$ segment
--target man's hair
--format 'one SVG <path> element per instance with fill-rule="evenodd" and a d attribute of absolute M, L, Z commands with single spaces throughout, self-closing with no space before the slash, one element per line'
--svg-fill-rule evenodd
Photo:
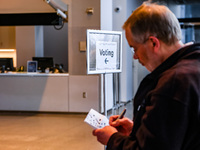
<path fill-rule="evenodd" d="M 134 40 L 139 43 L 143 43 L 147 40 L 149 36 L 154 36 L 158 38 L 160 40 L 169 45 L 173 44 L 178 41 L 181 40 L 181 30 L 180 25 L 176 17 L 167 7 L 163 5 L 159 5 L 154 3 L 144 2 L 141 6 L 136 9 L 123 25 L 123 29 L 129 28 L 130 26 L 131 31 L 134 36 Z"/>

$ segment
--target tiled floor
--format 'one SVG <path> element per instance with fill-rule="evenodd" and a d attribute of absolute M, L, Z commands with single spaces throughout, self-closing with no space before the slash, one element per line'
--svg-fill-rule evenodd
<path fill-rule="evenodd" d="M 46 114 L 42 113 L 4 113 L 0 112 L 0 150 L 104 150 L 104 146 L 103 146 L 97 142 L 95 137 L 92 134 L 92 128 L 83 121 L 87 114 L 58 114 L 50 113 Z M 119 114 L 123 108 L 127 106 L 127 112 L 125 116 L 132 118 L 132 101 L 125 106 L 121 106 L 119 109 L 114 110 L 113 113 Z M 111 112 L 108 113 L 111 114 Z"/>

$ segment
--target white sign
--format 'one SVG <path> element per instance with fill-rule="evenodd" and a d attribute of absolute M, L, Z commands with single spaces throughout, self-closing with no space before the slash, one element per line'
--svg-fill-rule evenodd
<path fill-rule="evenodd" d="M 122 32 L 118 31 L 113 31 L 93 30 L 89 30 L 88 28 L 87 33 L 87 73 L 89 74 L 114 73 L 118 73 L 122 71 Z"/>
<path fill-rule="evenodd" d="M 117 48 L 117 42 L 109 42 L 101 41 L 97 41 L 96 44 L 96 69 L 99 70 L 105 69 L 108 70 L 114 70 L 116 69 L 117 55 L 116 56 Z"/>

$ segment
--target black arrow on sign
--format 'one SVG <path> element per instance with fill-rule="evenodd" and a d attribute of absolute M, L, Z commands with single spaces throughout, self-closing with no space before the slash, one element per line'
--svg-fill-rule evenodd
<path fill-rule="evenodd" d="M 106 57 L 105 62 L 106 65 L 109 61 Z"/>

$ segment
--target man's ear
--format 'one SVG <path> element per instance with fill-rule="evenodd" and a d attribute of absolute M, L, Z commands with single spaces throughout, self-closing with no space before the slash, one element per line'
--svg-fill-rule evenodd
<path fill-rule="evenodd" d="M 157 53 L 160 47 L 160 41 L 154 36 L 150 36 L 149 39 L 151 43 L 154 50 L 154 52 L 156 52 Z"/>

